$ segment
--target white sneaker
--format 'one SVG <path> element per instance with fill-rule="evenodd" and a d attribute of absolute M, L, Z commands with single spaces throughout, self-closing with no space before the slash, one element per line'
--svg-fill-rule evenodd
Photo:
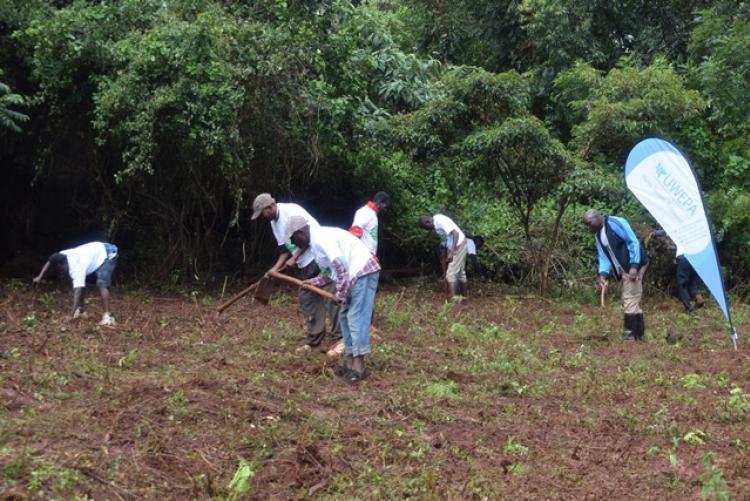
<path fill-rule="evenodd" d="M 345 350 L 345 346 L 343 340 L 340 340 L 332 346 L 326 353 L 326 356 L 333 358 L 341 356 Z"/>
<path fill-rule="evenodd" d="M 297 347 L 295 350 L 296 353 L 306 353 L 311 351 L 312 349 L 311 345 L 305 344 L 304 345 Z"/>
<path fill-rule="evenodd" d="M 87 318 L 88 316 L 86 312 L 85 312 L 79 307 L 78 309 L 77 307 L 73 315 L 73 319 L 83 318 Z"/>
<path fill-rule="evenodd" d="M 115 319 L 110 313 L 104 313 L 102 317 L 102 319 L 99 323 L 100 326 L 113 326 L 116 324 Z"/>

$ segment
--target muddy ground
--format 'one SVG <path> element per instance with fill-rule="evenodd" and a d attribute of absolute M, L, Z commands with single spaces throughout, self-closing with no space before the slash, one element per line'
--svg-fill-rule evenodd
<path fill-rule="evenodd" d="M 370 378 L 355 387 L 339 381 L 322 353 L 295 354 L 303 338 L 294 290 L 281 287 L 268 307 L 243 299 L 216 321 L 212 314 L 219 299 L 196 292 L 167 296 L 141 291 L 114 291 L 113 310 L 119 324 L 115 328 L 97 327 L 102 305 L 90 291 L 89 319 L 63 323 L 71 293 L 51 283 L 37 290 L 13 280 L 0 283 L 0 489 L 5 499 L 55 498 L 130 499 L 352 499 L 499 499 L 658 499 L 715 498 L 750 499 L 750 364 L 745 339 L 734 353 L 720 313 L 713 303 L 691 317 L 680 312 L 677 301 L 666 297 L 646 301 L 647 340 L 643 343 L 620 342 L 621 311 L 614 296 L 602 312 L 593 293 L 576 300 L 549 300 L 479 287 L 465 305 L 445 304 L 435 280 L 427 279 L 388 285 L 379 293 Z M 749 307 L 733 305 L 740 334 L 750 332 Z"/>

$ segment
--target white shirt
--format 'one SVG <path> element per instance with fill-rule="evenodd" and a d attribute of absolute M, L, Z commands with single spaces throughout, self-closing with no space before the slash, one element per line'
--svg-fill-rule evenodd
<path fill-rule="evenodd" d="M 283 239 L 286 226 L 289 220 L 293 216 L 300 216 L 304 217 L 310 227 L 312 233 L 313 229 L 321 228 L 319 223 L 303 208 L 297 204 L 291 203 L 277 203 L 278 216 L 277 219 L 271 219 L 271 228 L 278 245 L 284 245 L 289 252 L 294 255 L 298 248 L 290 240 L 284 241 Z M 302 268 L 310 264 L 314 258 L 310 252 L 306 251 L 297 258 L 297 267 Z"/>
<path fill-rule="evenodd" d="M 470 255 L 476 255 L 476 247 L 475 243 L 473 239 L 466 239 L 467 243 L 467 254 Z"/>
<path fill-rule="evenodd" d="M 354 227 L 358 227 L 362 229 L 362 234 L 361 239 L 372 255 L 377 255 L 378 239 L 378 217 L 376 212 L 368 204 L 356 211 L 352 225 Z"/>
<path fill-rule="evenodd" d="M 107 258 L 107 253 L 103 242 L 92 242 L 70 249 L 60 251 L 60 253 L 66 256 L 68 265 L 68 272 L 73 281 L 73 288 L 85 287 L 86 276 L 96 271 L 104 262 Z"/>
<path fill-rule="evenodd" d="M 463 243 L 465 239 L 465 235 L 455 223 L 447 216 L 440 214 L 433 215 L 433 224 L 435 230 L 440 237 L 443 245 L 448 249 L 452 249 L 454 246 L 452 240 L 451 232 L 455 230 L 458 235 L 458 241 L 455 246 L 457 247 Z"/>
<path fill-rule="evenodd" d="M 372 254 L 361 240 L 349 232 L 342 229 L 333 227 L 320 226 L 314 230 L 311 226 L 310 251 L 321 270 L 321 273 L 334 280 L 336 275 L 333 263 L 334 259 L 339 259 L 346 270 L 351 281 L 363 269 L 372 258 Z"/>

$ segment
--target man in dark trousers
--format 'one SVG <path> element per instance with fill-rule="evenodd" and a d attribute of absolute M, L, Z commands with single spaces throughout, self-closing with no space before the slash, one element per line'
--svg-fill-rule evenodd
<path fill-rule="evenodd" d="M 302 251 L 288 239 L 284 237 L 284 231 L 289 220 L 294 216 L 299 216 L 305 219 L 310 226 L 317 229 L 319 225 L 315 219 L 300 205 L 292 203 L 277 203 L 269 193 L 262 193 L 256 197 L 253 203 L 253 220 L 261 216 L 270 221 L 272 232 L 278 244 L 279 255 L 276 262 L 269 271 L 279 271 L 286 266 L 297 266 L 297 278 L 305 280 L 316 276 L 321 272 L 311 252 Z M 330 301 L 304 289 L 300 289 L 298 299 L 304 318 L 307 338 L 305 344 L 296 349 L 300 352 L 308 351 L 314 348 L 320 347 L 326 332 L 326 314 L 332 326 L 331 339 L 334 345 L 341 337 L 341 330 L 338 319 L 339 315 L 339 306 Z M 330 284 L 323 287 L 331 293 L 335 290 L 334 286 Z"/>
<path fill-rule="evenodd" d="M 622 282 L 622 298 L 624 310 L 624 340 L 642 340 L 645 333 L 644 315 L 640 305 L 642 294 L 642 279 L 647 267 L 649 260 L 644 247 L 633 231 L 629 223 L 624 218 L 613 216 L 605 216 L 595 209 L 590 209 L 584 214 L 583 222 L 594 235 L 598 256 L 598 278 L 599 286 L 605 289 L 608 285 L 608 277 L 611 275 Z"/>
<path fill-rule="evenodd" d="M 700 308 L 704 306 L 705 301 L 699 290 L 701 281 L 697 273 L 683 253 L 669 237 L 664 230 L 657 230 L 652 233 L 652 237 L 668 238 L 669 247 L 676 252 L 675 258 L 676 266 L 676 283 L 678 296 L 684 307 L 686 313 L 692 313 L 695 308 Z M 695 300 L 695 307 L 691 304 L 691 300 Z"/>

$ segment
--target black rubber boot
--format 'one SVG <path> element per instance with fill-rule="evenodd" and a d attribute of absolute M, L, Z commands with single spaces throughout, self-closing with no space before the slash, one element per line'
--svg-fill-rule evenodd
<path fill-rule="evenodd" d="M 644 339 L 645 331 L 645 327 L 644 316 L 641 312 L 641 314 L 635 314 L 636 325 L 635 323 L 636 327 L 634 334 L 636 340 L 641 341 Z"/>
<path fill-rule="evenodd" d="M 459 281 L 458 283 L 457 281 L 458 287 L 458 293 L 465 298 L 467 297 L 467 282 L 463 281 Z"/>
<path fill-rule="evenodd" d="M 624 314 L 624 330 L 622 339 L 626 341 L 635 340 L 638 327 L 636 314 Z"/>
<path fill-rule="evenodd" d="M 449 298 L 453 299 L 452 298 L 459 294 L 458 287 L 458 283 L 456 282 L 448 282 L 448 290 Z"/>

